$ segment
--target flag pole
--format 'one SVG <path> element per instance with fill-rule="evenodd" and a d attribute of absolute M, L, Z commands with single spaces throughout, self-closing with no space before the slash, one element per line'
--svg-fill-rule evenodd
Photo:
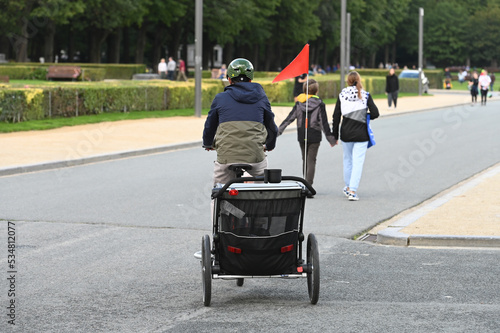
<path fill-rule="evenodd" d="M 303 174 L 303 178 L 306 179 L 307 171 L 307 146 L 308 140 L 307 142 L 308 132 L 308 112 L 309 88 L 309 72 L 307 72 L 306 81 L 306 101 L 305 122 L 305 128 L 304 149 L 304 163 Z"/>

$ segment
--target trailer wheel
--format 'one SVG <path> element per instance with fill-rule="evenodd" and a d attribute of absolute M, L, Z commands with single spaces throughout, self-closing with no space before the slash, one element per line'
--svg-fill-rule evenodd
<path fill-rule="evenodd" d="M 309 234 L 307 242 L 307 259 L 308 271 L 307 276 L 308 292 L 311 304 L 316 304 L 319 298 L 320 282 L 320 272 L 319 253 L 318 246 L 316 238 L 314 234 Z"/>
<path fill-rule="evenodd" d="M 201 268 L 202 273 L 203 295 L 203 301 L 205 306 L 209 306 L 211 301 L 211 297 L 212 269 L 212 263 L 210 247 L 210 239 L 208 235 L 205 235 L 202 239 L 202 259 L 201 263 L 202 269 Z"/>

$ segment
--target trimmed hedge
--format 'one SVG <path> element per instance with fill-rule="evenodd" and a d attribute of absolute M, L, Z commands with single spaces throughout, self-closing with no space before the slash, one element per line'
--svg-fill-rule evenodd
<path fill-rule="evenodd" d="M 0 121 L 15 122 L 55 117 L 70 117 L 108 112 L 119 112 L 175 109 L 194 108 L 194 101 L 195 89 L 194 85 L 169 86 L 164 84 L 142 84 L 131 86 L 118 86 L 108 85 L 91 86 L 51 87 L 22 89 L 8 88 L 0 88 Z M 223 84 L 205 83 L 202 89 L 202 108 L 209 108 L 215 95 L 223 90 Z"/>
<path fill-rule="evenodd" d="M 95 83 L 70 83 L 62 86 L 57 86 L 52 83 L 40 88 L 10 88 L 6 85 L 0 86 L 0 121 L 15 122 L 56 117 L 69 117 L 110 112 L 121 112 L 194 108 L 195 98 L 195 87 L 193 82 L 174 82 L 163 80 L 159 81 L 130 81 Z M 285 80 L 277 83 L 266 81 L 260 82 L 264 89 L 271 103 L 293 102 L 293 81 Z M 319 83 L 319 95 L 322 99 L 336 98 L 340 91 L 339 75 L 326 75 L 314 77 Z M 209 108 L 216 94 L 223 91 L 225 85 L 219 80 L 208 79 L 203 81 L 202 90 L 202 108 Z M 363 76 L 363 87 L 372 94 L 383 94 L 385 90 L 385 77 L 373 77 Z M 400 79 L 400 92 L 418 92 L 418 80 L 406 79 Z M 93 71 L 86 69 L 85 76 Z M 100 68 L 96 75 L 103 72 Z"/>
<path fill-rule="evenodd" d="M 96 64 L 74 63 L 18 63 L 5 63 L 0 65 L 0 75 L 7 75 L 12 80 L 28 80 L 32 79 L 45 80 L 48 67 L 51 66 L 77 66 L 83 69 L 83 77 L 81 74 L 78 80 L 82 80 L 98 81 L 106 79 L 131 79 L 134 74 L 145 73 L 146 69 L 146 65 L 136 64 Z"/>
<path fill-rule="evenodd" d="M 444 70 L 432 70 L 424 69 L 425 76 L 429 79 L 429 88 L 434 89 L 443 89 Z M 355 69 L 361 76 L 381 76 L 385 78 L 388 74 L 390 70 L 384 69 Z M 402 69 L 395 70 L 395 74 L 398 75 L 401 73 Z M 417 92 L 418 90 L 418 83 L 417 85 Z"/>

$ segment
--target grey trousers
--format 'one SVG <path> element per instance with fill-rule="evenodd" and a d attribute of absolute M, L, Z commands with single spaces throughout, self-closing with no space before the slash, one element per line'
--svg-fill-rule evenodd
<path fill-rule="evenodd" d="M 394 105 L 395 109 L 397 105 L 398 92 L 397 90 L 393 92 L 390 92 L 387 94 L 388 98 L 388 106 L 391 107 L 392 103 L 390 102 L 394 101 Z"/>
<path fill-rule="evenodd" d="M 236 163 L 221 164 L 216 161 L 214 163 L 214 176 L 213 180 L 214 184 L 220 183 L 223 184 L 227 183 L 230 179 L 236 178 L 236 174 L 232 171 L 227 168 L 231 165 Z M 268 164 L 267 157 L 263 161 L 256 163 L 245 163 L 252 165 L 252 170 L 247 172 L 252 176 L 264 176 L 264 169 L 266 169 Z"/>

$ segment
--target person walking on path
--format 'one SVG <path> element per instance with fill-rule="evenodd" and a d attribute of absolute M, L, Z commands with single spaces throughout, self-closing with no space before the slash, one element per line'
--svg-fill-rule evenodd
<path fill-rule="evenodd" d="M 481 105 L 486 105 L 487 98 L 489 87 L 491 82 L 491 78 L 489 76 L 487 71 L 486 70 L 482 70 L 481 74 L 478 80 L 480 92 L 481 92 Z"/>
<path fill-rule="evenodd" d="M 386 76 L 386 87 L 385 91 L 388 97 L 388 106 L 390 110 L 392 102 L 394 102 L 394 108 L 395 110 L 397 106 L 397 102 L 399 87 L 399 82 L 398 77 L 395 75 L 395 71 L 392 67 L 389 72 L 389 75 Z"/>
<path fill-rule="evenodd" d="M 472 100 L 472 104 L 473 106 L 476 102 L 477 104 L 478 86 L 478 77 L 477 72 L 473 72 L 471 79 L 469 81 L 469 86 Z"/>
<path fill-rule="evenodd" d="M 267 158 L 264 152 L 273 150 L 275 146 L 278 130 L 274 120 L 274 114 L 271 109 L 270 103 L 261 85 L 252 82 L 254 75 L 254 68 L 251 62 L 242 58 L 237 58 L 230 63 L 227 70 L 227 76 L 229 84 L 222 92 L 216 95 L 213 101 L 204 126 L 203 137 L 203 145 L 206 150 L 217 150 L 217 159 L 214 163 L 214 183 L 225 183 L 236 176 L 234 172 L 228 169 L 229 165 L 236 163 L 244 163 L 252 165 L 252 170 L 246 171 L 253 176 L 262 176 L 267 166 Z"/>
<path fill-rule="evenodd" d="M 340 139 L 343 147 L 343 176 L 345 184 L 343 191 L 344 195 L 351 201 L 355 201 L 359 200 L 357 192 L 361 178 L 365 157 L 368 146 L 369 137 L 366 119 L 369 110 L 370 120 L 376 119 L 379 115 L 379 111 L 373 100 L 372 96 L 362 88 L 360 75 L 355 71 L 351 71 L 347 77 L 347 87 L 342 90 L 338 97 L 333 116 L 332 132 L 336 142 Z M 340 125 L 342 117 L 342 125 Z"/>
<path fill-rule="evenodd" d="M 490 91 L 493 92 L 494 90 L 493 88 L 496 77 L 493 71 L 490 75 L 491 82 L 490 85 Z"/>
<path fill-rule="evenodd" d="M 185 62 L 183 59 L 179 59 L 179 71 L 177 76 L 177 80 L 179 81 L 181 80 L 185 81 L 189 81 L 188 80 L 186 76 L 186 67 Z"/>
<path fill-rule="evenodd" d="M 307 95 L 307 83 L 303 84 L 303 93 L 298 96 L 298 100 L 289 114 L 281 124 L 278 129 L 278 135 L 282 134 L 288 125 L 297 119 L 297 137 L 301 149 L 303 165 L 305 154 L 307 160 L 305 163 L 304 178 L 312 185 L 313 183 L 318 150 L 322 139 L 322 131 L 324 132 L 327 140 L 333 148 L 335 144 L 335 140 L 331 132 L 328 121 L 324 102 L 316 95 L 319 90 L 319 84 L 313 79 L 308 80 L 309 85 L 308 89 L 309 95 Z M 307 105 L 307 141 L 305 136 L 306 130 L 306 103 Z"/>
<path fill-rule="evenodd" d="M 166 78 L 167 66 L 167 65 L 164 58 L 163 57 L 160 61 L 160 63 L 158 65 L 158 74 L 159 74 L 161 79 L 165 79 Z"/>
<path fill-rule="evenodd" d="M 167 79 L 172 80 L 174 80 L 174 76 L 176 68 L 176 63 L 171 56 L 170 58 L 169 56 L 169 60 L 167 64 Z"/>

